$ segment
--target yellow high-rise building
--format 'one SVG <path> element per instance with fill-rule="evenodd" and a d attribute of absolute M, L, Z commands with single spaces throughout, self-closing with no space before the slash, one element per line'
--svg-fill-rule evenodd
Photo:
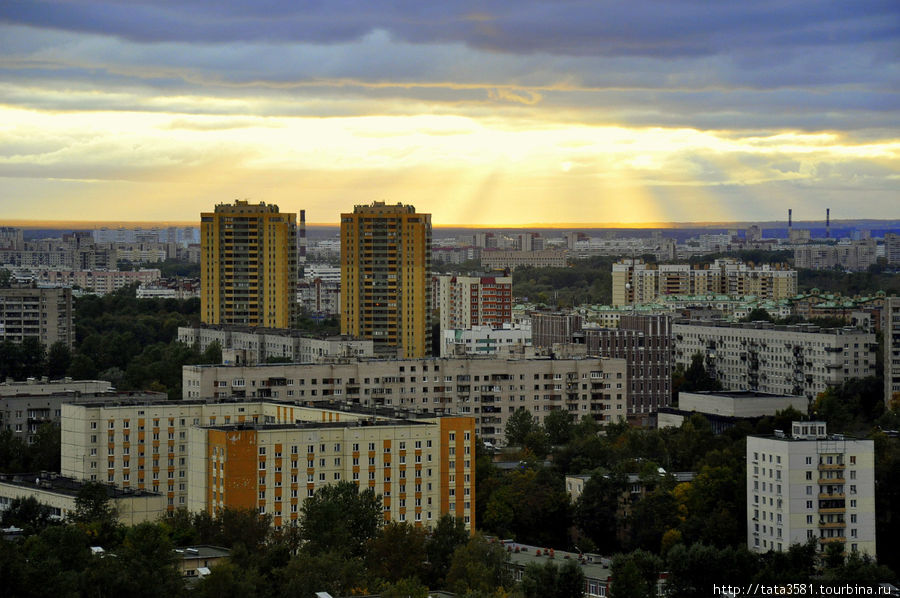
<path fill-rule="evenodd" d="M 280 213 L 278 206 L 265 204 L 251 205 L 246 201 L 238 200 L 233 204 L 218 204 L 213 212 L 201 213 L 201 319 L 207 324 L 242 325 L 256 327 L 288 328 L 292 325 L 296 311 L 296 300 L 298 269 L 297 231 L 297 218 L 295 213 Z"/>
<path fill-rule="evenodd" d="M 341 332 L 345 334 L 373 340 L 377 352 L 397 354 L 408 359 L 431 355 L 431 215 L 416 213 L 414 206 L 387 205 L 383 202 L 375 202 L 371 205 L 356 205 L 353 213 L 343 213 L 341 218 Z"/>

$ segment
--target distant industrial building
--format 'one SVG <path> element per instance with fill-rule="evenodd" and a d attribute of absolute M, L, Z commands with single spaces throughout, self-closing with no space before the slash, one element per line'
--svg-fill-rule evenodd
<path fill-rule="evenodd" d="M 805 396 L 779 395 L 754 391 L 710 391 L 708 392 L 679 392 L 678 407 L 665 407 L 660 409 L 657 415 L 657 428 L 680 427 L 684 421 L 696 413 L 706 417 L 716 435 L 732 427 L 742 420 L 753 420 L 772 415 L 792 407 L 801 414 L 806 414 L 809 406 L 809 401 Z"/>

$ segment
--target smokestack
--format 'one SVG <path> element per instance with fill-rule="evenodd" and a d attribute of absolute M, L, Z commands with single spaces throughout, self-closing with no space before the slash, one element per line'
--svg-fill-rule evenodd
<path fill-rule="evenodd" d="M 789 230 L 791 229 L 792 225 L 792 209 L 789 208 L 788 213 L 788 226 Z"/>
<path fill-rule="evenodd" d="M 301 268 L 305 266 L 306 261 L 307 247 L 306 227 L 305 216 L 305 210 L 300 210 L 299 213 L 298 240 L 298 261 Z"/>
<path fill-rule="evenodd" d="M 826 238 L 830 238 L 830 208 L 826 208 Z"/>

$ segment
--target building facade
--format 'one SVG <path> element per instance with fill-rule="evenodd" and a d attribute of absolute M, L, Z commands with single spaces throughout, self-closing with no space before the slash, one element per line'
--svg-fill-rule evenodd
<path fill-rule="evenodd" d="M 871 239 L 847 242 L 834 245 L 824 245 L 814 244 L 801 246 L 794 248 L 794 255 L 795 267 L 813 269 L 817 270 L 839 268 L 846 270 L 857 271 L 865 270 L 870 266 L 876 263 L 877 253 L 876 241 Z"/>
<path fill-rule="evenodd" d="M 625 421 L 629 389 L 626 364 L 624 359 L 514 359 L 442 358 L 414 360 L 359 360 L 321 365 L 275 364 L 254 367 L 188 366 L 183 367 L 183 394 L 184 398 L 256 398 L 298 401 L 312 405 L 382 406 L 449 415 L 471 416 L 475 418 L 476 431 L 482 439 L 497 444 L 503 440 L 507 418 L 521 406 L 541 420 L 554 409 L 567 409 L 577 418 L 587 414 L 599 421 Z"/>
<path fill-rule="evenodd" d="M 341 214 L 341 332 L 346 335 L 374 340 L 376 351 L 413 358 L 431 355 L 431 215 L 416 213 L 414 206 L 387 205 L 382 202 L 375 202 L 371 205 L 356 205 L 354 212 Z"/>
<path fill-rule="evenodd" d="M 69 288 L 10 288 L 0 290 L 0 341 L 22 342 L 27 338 L 35 338 L 46 348 L 59 341 L 71 349 L 74 343 L 72 292 Z"/>
<path fill-rule="evenodd" d="M 535 312 L 531 316 L 532 337 L 534 346 L 540 348 L 551 348 L 556 344 L 563 344 L 572 342 L 573 335 L 582 329 L 583 319 L 581 315 L 577 314 Z"/>
<path fill-rule="evenodd" d="M 297 519 L 303 501 L 317 489 L 346 479 L 384 496 L 385 519 L 428 525 L 450 512 L 474 528 L 474 420 L 470 417 L 398 417 L 394 409 L 384 414 L 366 410 L 308 408 L 288 401 L 105 401 L 63 405 L 62 452 L 62 474 L 78 480 L 99 481 L 130 490 L 147 490 L 164 495 L 166 511 L 184 508 L 214 512 L 226 507 L 250 508 L 273 516 L 276 527 Z"/>
<path fill-rule="evenodd" d="M 481 252 L 481 264 L 483 268 L 490 270 L 502 270 L 507 269 L 514 270 L 522 266 L 539 268 L 546 267 L 566 268 L 568 252 L 564 250 L 543 249 L 528 251 L 505 250 L 485 251 Z"/>
<path fill-rule="evenodd" d="M 735 323 L 692 321 L 679 321 L 673 325 L 675 361 L 686 369 L 690 367 L 694 354 L 702 354 L 708 372 L 719 381 L 725 390 L 752 390 L 783 395 L 801 395 L 812 401 L 818 394 L 851 378 L 862 378 L 874 375 L 877 343 L 874 334 L 855 328 L 824 329 L 812 325 L 778 326 L 767 322 Z"/>
<path fill-rule="evenodd" d="M 827 434 L 825 422 L 793 422 L 788 435 L 782 431 L 771 437 L 747 436 L 747 542 L 749 550 L 760 553 L 772 550 L 784 551 L 794 544 L 802 544 L 814 538 L 822 551 L 830 543 L 841 543 L 846 551 L 876 556 L 876 540 L 874 470 L 874 442 Z"/>
<path fill-rule="evenodd" d="M 441 312 L 441 329 L 468 329 L 474 326 L 488 326 L 497 329 L 511 322 L 512 290 L 512 276 L 493 276 L 483 275 L 481 276 L 448 276 L 439 278 L 449 278 L 447 285 L 447 313 Z M 441 283 L 440 288 L 445 286 Z"/>
<path fill-rule="evenodd" d="M 764 265 L 753 267 L 733 259 L 719 259 L 705 267 L 693 267 L 687 264 L 666 264 L 657 266 L 648 264 L 639 259 L 628 258 L 612 265 L 612 303 L 615 307 L 659 302 L 660 298 L 670 295 L 710 295 L 753 296 L 758 299 L 778 300 L 797 295 L 797 272 L 784 266 Z"/>
<path fill-rule="evenodd" d="M 223 359 L 225 363 L 237 363 L 243 365 L 253 365 L 264 363 L 271 358 L 298 363 L 318 363 L 340 358 L 372 357 L 374 353 L 372 341 L 337 336 L 322 338 L 314 338 L 303 336 L 301 331 L 285 329 L 252 328 L 229 326 L 202 326 L 197 328 L 191 327 L 178 327 L 178 341 L 190 346 L 197 345 L 202 353 L 215 341 L 223 351 Z M 233 358 L 229 361 L 227 357 L 230 351 Z"/>
<path fill-rule="evenodd" d="M 297 218 L 295 213 L 280 213 L 278 206 L 265 204 L 251 205 L 246 201 L 238 200 L 233 204 L 218 204 L 213 212 L 201 213 L 201 321 L 208 324 L 220 324 L 288 328 L 292 325 L 297 312 L 296 295 L 298 271 L 298 240 Z"/>
<path fill-rule="evenodd" d="M 495 356 L 511 356 L 525 353 L 527 349 L 532 347 L 531 326 L 517 326 L 507 325 L 500 328 L 496 328 L 489 326 L 476 326 L 466 329 L 453 329 L 443 330 L 443 340 L 440 354 L 445 357 L 468 355 Z"/>
<path fill-rule="evenodd" d="M 884 364 L 884 394 L 886 406 L 890 407 L 895 396 L 900 397 L 900 297 L 886 297 L 883 312 Z"/>

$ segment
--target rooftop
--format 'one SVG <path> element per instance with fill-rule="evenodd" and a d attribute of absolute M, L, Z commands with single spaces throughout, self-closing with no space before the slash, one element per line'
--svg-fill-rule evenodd
<path fill-rule="evenodd" d="M 77 496 L 80 490 L 85 486 L 85 482 L 61 476 L 55 473 L 44 472 L 36 473 L 8 474 L 0 473 L 0 484 L 8 484 L 35 490 L 40 490 L 68 496 Z M 109 498 L 113 499 L 143 496 L 157 496 L 159 494 L 139 489 L 122 489 L 107 485 L 103 485 Z"/>

